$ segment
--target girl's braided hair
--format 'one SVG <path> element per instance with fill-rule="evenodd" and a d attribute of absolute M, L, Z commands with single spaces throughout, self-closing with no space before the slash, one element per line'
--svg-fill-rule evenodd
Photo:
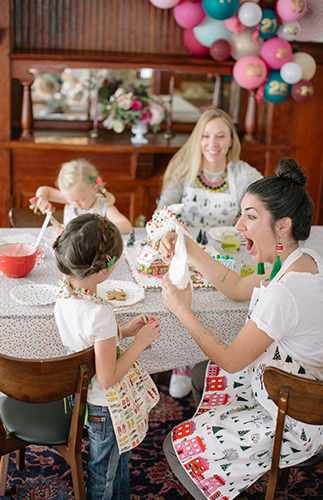
<path fill-rule="evenodd" d="M 123 246 L 123 242 L 120 232 L 116 226 L 105 217 L 95 214 L 85 214 L 77 217 L 68 223 L 66 228 L 62 234 L 57 238 L 53 245 L 57 265 L 59 270 L 66 275 L 81 278 L 97 273 L 101 270 L 107 268 L 108 261 L 106 256 L 115 257 L 117 261 L 122 254 Z"/>

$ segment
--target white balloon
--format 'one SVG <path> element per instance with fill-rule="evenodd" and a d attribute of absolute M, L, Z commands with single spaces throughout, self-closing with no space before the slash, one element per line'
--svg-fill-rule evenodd
<path fill-rule="evenodd" d="M 262 43 L 263 45 L 264 40 L 258 39 L 256 42 L 252 37 L 252 31 L 249 27 L 248 29 L 238 33 L 233 33 L 230 38 L 229 42 L 231 46 L 231 57 L 236 60 L 237 60 L 244 56 L 249 55 L 260 56 L 260 50 Z"/>
<path fill-rule="evenodd" d="M 241 23 L 245 25 L 245 26 L 252 27 L 256 25 L 261 22 L 262 16 L 262 10 L 259 5 L 251 1 L 249 1 L 240 5 L 238 12 L 238 17 Z"/>
<path fill-rule="evenodd" d="M 281 77 L 286 83 L 291 84 L 295 84 L 299 82 L 302 78 L 303 71 L 302 69 L 297 63 L 293 62 L 288 62 L 283 65 L 280 70 L 280 75 Z"/>
<path fill-rule="evenodd" d="M 317 67 L 316 64 L 314 57 L 307 53 L 303 52 L 297 52 L 293 54 L 292 58 L 292 62 L 294 62 L 298 64 L 301 68 L 303 73 L 302 78 L 308 81 L 312 79 L 316 72 Z"/>
<path fill-rule="evenodd" d="M 283 23 L 279 28 L 276 34 L 279 37 L 289 41 L 293 41 L 294 40 L 300 35 L 301 31 L 301 26 L 299 22 L 297 21 L 294 21 L 290 22 L 283 22 Z"/>

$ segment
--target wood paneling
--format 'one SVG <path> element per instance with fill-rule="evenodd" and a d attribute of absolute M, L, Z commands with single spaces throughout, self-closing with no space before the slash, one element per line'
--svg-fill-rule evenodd
<path fill-rule="evenodd" d="M 14 52 L 22 50 L 31 52 L 35 50 L 70 51 L 97 51 L 110 52 L 168 54 L 188 54 L 182 40 L 184 31 L 174 20 L 172 9 L 158 9 L 148 0 L 15 0 L 12 2 L 13 48 Z"/>

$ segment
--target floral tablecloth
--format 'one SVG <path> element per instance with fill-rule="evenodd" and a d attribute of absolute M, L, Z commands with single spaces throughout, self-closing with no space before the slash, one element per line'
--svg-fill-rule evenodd
<path fill-rule="evenodd" d="M 58 356 L 66 353 L 60 339 L 53 315 L 53 304 L 39 306 L 18 304 L 11 296 L 12 289 L 21 285 L 32 284 L 46 284 L 57 285 L 60 278 L 50 247 L 50 240 L 44 240 L 45 256 L 27 277 L 20 279 L 8 279 L 0 272 L 0 349 L 3 354 L 35 358 Z M 144 300 L 126 307 L 119 306 L 114 309 L 121 325 L 126 323 L 141 311 L 158 316 L 161 320 L 162 336 L 141 354 L 140 361 L 151 374 L 184 365 L 196 363 L 207 358 L 177 319 L 165 308 L 160 291 L 146 291 Z M 235 302 L 226 298 L 218 290 L 194 290 L 192 307 L 200 321 L 209 329 L 226 342 L 230 343 L 244 323 L 248 306 L 248 302 Z M 4 229 L 0 230 L 0 245 L 17 235 L 17 242 L 27 239 L 36 239 L 39 229 Z M 135 282 L 126 261 L 122 256 L 109 279 Z M 322 254 L 323 226 L 314 226 L 308 246 Z M 237 271 L 241 261 L 246 255 L 243 249 L 236 258 Z M 143 238 L 143 230 L 136 229 L 136 238 Z M 132 339 L 124 339 L 125 347 Z"/>

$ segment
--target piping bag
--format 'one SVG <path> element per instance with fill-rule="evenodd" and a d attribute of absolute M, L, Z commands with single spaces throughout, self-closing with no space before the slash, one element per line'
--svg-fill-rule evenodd
<path fill-rule="evenodd" d="M 175 246 L 174 256 L 173 257 L 169 269 L 169 278 L 172 284 L 178 288 L 182 290 L 186 289 L 187 285 L 190 281 L 190 273 L 187 258 L 187 253 L 185 240 L 183 231 L 181 227 L 176 227 L 176 232 L 178 236 Z"/>

